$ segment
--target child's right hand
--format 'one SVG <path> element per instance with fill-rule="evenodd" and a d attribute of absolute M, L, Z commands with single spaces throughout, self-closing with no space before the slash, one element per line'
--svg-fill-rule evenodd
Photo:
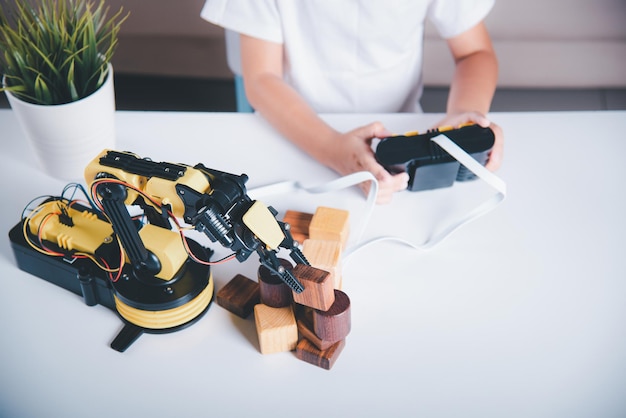
<path fill-rule="evenodd" d="M 381 165 L 377 161 L 371 147 L 372 139 L 377 138 L 382 138 L 392 135 L 380 122 L 374 122 L 345 133 L 338 133 L 333 143 L 337 145 L 328 156 L 328 166 L 342 175 L 346 175 L 361 171 L 370 171 L 378 181 L 378 187 L 377 204 L 389 203 L 392 199 L 394 193 L 406 189 L 408 185 L 409 177 L 407 173 L 391 174 Z M 359 185 L 367 195 L 371 186 L 371 182 L 365 182 Z"/>

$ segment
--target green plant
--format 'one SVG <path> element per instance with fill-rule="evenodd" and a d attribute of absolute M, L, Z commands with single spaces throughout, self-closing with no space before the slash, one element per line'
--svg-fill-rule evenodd
<path fill-rule="evenodd" d="M 0 71 L 4 76 L 4 86 L 0 86 L 0 91 L 7 90 L 24 101 L 47 105 L 68 103 L 88 96 L 97 90 L 104 82 L 108 74 L 108 66 L 118 43 L 118 34 L 121 25 L 128 15 L 122 16 L 122 8 L 110 18 L 107 17 L 109 10 L 105 5 L 105 0 L 99 0 L 98 5 L 91 1 L 69 0 L 38 0 L 36 6 L 31 6 L 26 0 L 15 0 L 15 8 L 8 14 L 0 5 Z"/>

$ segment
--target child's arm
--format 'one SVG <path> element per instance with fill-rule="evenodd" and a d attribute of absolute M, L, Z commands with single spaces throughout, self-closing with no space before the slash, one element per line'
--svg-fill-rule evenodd
<path fill-rule="evenodd" d="M 487 166 L 491 170 L 496 170 L 500 165 L 502 159 L 503 145 L 503 136 L 501 128 L 488 120 L 486 116 L 489 110 L 496 86 L 498 73 L 498 62 L 489 35 L 484 24 L 481 23 L 461 34 L 448 40 L 448 45 L 455 61 L 456 67 L 450 90 L 447 106 L 447 116 L 440 124 L 456 126 L 469 121 L 477 123 L 483 126 L 490 126 L 496 135 L 495 142 Z"/>
<path fill-rule="evenodd" d="M 282 45 L 247 36 L 241 34 L 241 53 L 243 74 L 247 98 L 254 109 L 262 115 L 281 133 L 321 163 L 343 175 L 359 171 L 370 171 L 379 181 L 378 203 L 384 203 L 390 200 L 393 192 L 406 189 L 408 178 L 403 172 L 399 175 L 391 175 L 377 162 L 369 145 L 373 137 L 382 137 L 389 134 L 380 123 L 374 123 L 347 133 L 340 133 L 324 122 L 294 89 L 283 81 L 283 52 Z M 362 186 L 366 191 L 370 184 L 366 184 Z"/>

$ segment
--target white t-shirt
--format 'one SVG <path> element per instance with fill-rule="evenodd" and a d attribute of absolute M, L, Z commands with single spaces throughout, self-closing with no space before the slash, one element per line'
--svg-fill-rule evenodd
<path fill-rule="evenodd" d="M 322 113 L 365 113 L 410 112 L 419 110 L 418 102 L 422 91 L 421 71 L 422 66 L 424 19 L 430 19 L 443 38 L 450 38 L 460 34 L 481 22 L 491 9 L 495 0 L 260 0 L 207 0 L 200 15 L 208 21 L 234 31 L 284 45 L 284 79 L 297 90 L 316 111 Z"/>

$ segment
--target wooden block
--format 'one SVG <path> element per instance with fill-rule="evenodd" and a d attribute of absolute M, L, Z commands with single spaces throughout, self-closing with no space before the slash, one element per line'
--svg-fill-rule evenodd
<path fill-rule="evenodd" d="M 236 315 L 243 318 L 247 318 L 253 310 L 255 305 L 259 303 L 260 299 L 260 293 L 258 283 L 242 275 L 238 274 L 225 285 L 216 295 L 216 300 L 219 305 Z"/>
<path fill-rule="evenodd" d="M 289 224 L 291 228 L 290 232 L 295 240 L 301 243 L 305 240 L 309 238 L 309 227 L 313 214 L 291 210 L 287 210 L 282 221 Z"/>
<path fill-rule="evenodd" d="M 349 232 L 349 212 L 345 210 L 319 206 L 314 214 L 309 227 L 309 238 L 314 239 L 336 241 L 340 241 L 345 249 Z"/>
<path fill-rule="evenodd" d="M 298 339 L 297 325 L 293 311 L 291 307 L 274 308 L 262 304 L 258 304 L 254 307 L 255 321 L 261 354 L 269 354 L 279 352 L 291 351 L 295 349 Z"/>
<path fill-rule="evenodd" d="M 294 301 L 300 304 L 324 311 L 329 309 L 334 302 L 335 295 L 334 290 L 334 284 L 328 272 L 314 267 L 301 264 L 297 264 L 292 271 L 294 275 L 303 285 L 304 289 L 300 294 L 292 292 Z"/>
<path fill-rule="evenodd" d="M 334 344 L 326 350 L 320 350 L 313 344 L 305 338 L 302 338 L 298 343 L 296 347 L 296 357 L 299 359 L 327 370 L 331 369 L 345 346 L 345 339 Z"/>
<path fill-rule="evenodd" d="M 313 331 L 322 341 L 336 342 L 345 339 L 349 333 L 351 328 L 351 305 L 349 297 L 343 292 L 339 290 L 335 290 L 335 302 L 327 311 L 313 310 L 312 316 L 313 322 Z"/>
<path fill-rule="evenodd" d="M 329 348 L 337 342 L 335 341 L 325 341 L 319 338 L 314 332 L 311 325 L 304 320 L 297 319 L 297 325 L 298 331 L 301 337 L 306 339 L 314 345 L 320 350 L 325 350 Z"/>
<path fill-rule="evenodd" d="M 275 307 L 281 307 L 290 306 L 293 301 L 292 292 L 291 288 L 276 275 L 271 272 L 267 267 L 261 265 L 258 270 L 258 282 L 260 290 L 260 302 L 268 306 Z M 279 259 L 281 265 L 286 269 L 293 270 L 293 265 L 287 260 L 283 259 Z"/>
<path fill-rule="evenodd" d="M 308 239 L 303 242 L 302 252 L 305 256 L 312 266 L 329 272 L 334 283 L 335 289 L 342 289 L 341 258 L 342 246 L 339 241 L 335 241 L 312 239 Z"/>
<path fill-rule="evenodd" d="M 293 305 L 296 320 L 302 320 L 308 325 L 310 329 L 312 329 L 313 323 L 313 315 L 312 317 L 313 308 L 303 305 L 297 303 Z"/>

